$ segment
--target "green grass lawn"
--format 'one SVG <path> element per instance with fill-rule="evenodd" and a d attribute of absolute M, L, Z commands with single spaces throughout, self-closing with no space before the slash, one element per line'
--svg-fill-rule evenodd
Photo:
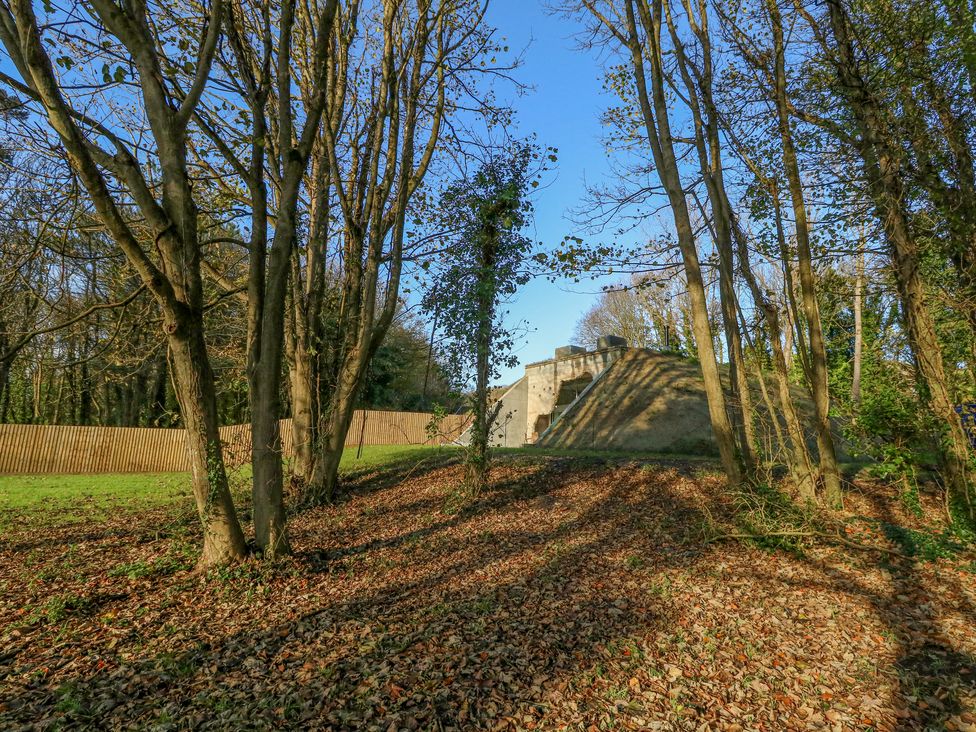
<path fill-rule="evenodd" d="M 363 447 L 361 456 L 357 457 L 357 448 L 348 448 L 344 451 L 340 467 L 340 472 L 351 472 L 383 465 L 414 459 L 421 459 L 430 455 L 456 450 L 454 446 L 435 447 L 420 445 L 379 445 Z"/>
<path fill-rule="evenodd" d="M 138 509 L 190 501 L 189 473 L 133 473 L 129 474 L 74 474 L 0 475 L 0 526 L 11 513 L 24 514 L 39 511 L 66 523 L 125 508 Z M 418 445 L 387 445 L 383 446 L 365 446 L 357 457 L 357 448 L 349 448 L 344 451 L 339 471 L 349 476 L 384 466 L 402 466 L 434 456 L 444 456 L 457 449 L 451 446 L 433 447 Z M 611 453 L 595 450 L 579 450 L 505 448 L 495 450 L 499 454 L 522 454 L 602 458 L 635 459 L 654 457 L 648 453 Z M 228 470 L 232 490 L 246 495 L 251 473 L 249 464 Z"/>
<path fill-rule="evenodd" d="M 146 474 L 18 475 L 0 475 L 0 530 L 12 522 L 75 523 L 84 520 L 97 520 L 117 511 L 136 510 L 167 505 L 191 506 L 190 482 L 188 473 L 154 473 Z M 358 459 L 356 447 L 344 451 L 340 470 L 345 473 L 354 473 L 384 464 L 393 464 L 425 457 L 451 448 L 434 448 L 416 445 L 397 445 L 393 446 L 364 446 Z M 229 478 L 234 492 L 246 495 L 249 491 L 250 465 L 229 470 Z"/>
<path fill-rule="evenodd" d="M 135 511 L 164 506 L 192 510 L 192 498 L 188 473 L 154 473 L 149 474 L 19 475 L 0 476 L 0 531 L 15 522 L 20 526 L 36 524 L 66 524 L 103 519 L 127 511 Z M 351 478 L 381 467 L 410 472 L 417 463 L 427 463 L 431 458 L 444 459 L 458 449 L 450 446 L 440 448 L 418 445 L 390 445 L 386 446 L 364 446 L 360 455 L 354 447 L 344 451 L 340 471 Z M 707 464 L 710 458 L 585 450 L 507 448 L 495 450 L 497 454 L 537 456 L 542 455 L 616 460 L 675 459 L 693 460 Z M 249 497 L 251 469 L 249 464 L 228 470 L 231 487 L 241 506 L 246 506 Z"/>
<path fill-rule="evenodd" d="M 46 523 L 74 523 L 79 521 L 97 519 L 119 510 L 143 508 L 189 501 L 190 493 L 188 473 L 158 473 L 153 474 L 45 475 L 24 475 L 0 476 L 0 529 L 13 520 Z"/>
<path fill-rule="evenodd" d="M 187 473 L 82 474 L 0 475 L 0 531 L 101 521 L 125 514 L 157 508 L 169 508 L 180 513 L 194 511 L 188 472 Z M 359 456 L 356 448 L 345 449 L 340 466 L 340 473 L 356 481 L 379 468 L 391 471 L 391 475 L 409 476 L 418 468 L 449 459 L 459 449 L 453 446 L 435 447 L 416 445 L 389 445 L 385 446 L 364 446 Z M 498 455 L 537 457 L 542 455 L 618 461 L 676 457 L 637 453 L 622 453 L 593 450 L 570 450 L 527 448 L 495 449 Z M 244 509 L 249 505 L 251 469 L 250 464 L 228 469 L 229 481 L 238 506 Z"/>

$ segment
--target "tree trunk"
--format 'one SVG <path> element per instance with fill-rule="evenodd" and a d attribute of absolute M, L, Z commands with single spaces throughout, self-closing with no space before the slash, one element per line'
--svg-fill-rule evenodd
<path fill-rule="evenodd" d="M 971 522 L 975 517 L 972 492 L 973 480 L 969 442 L 950 396 L 941 347 L 937 337 L 920 270 L 920 251 L 911 231 L 909 212 L 905 209 L 899 148 L 887 136 L 883 110 L 861 76 L 854 54 L 846 13 L 837 0 L 828 0 L 832 33 L 836 46 L 838 78 L 859 129 L 858 145 L 872 198 L 885 231 L 890 256 L 894 265 L 897 287 L 902 304 L 908 337 L 922 377 L 921 395 L 935 419 L 940 456 L 950 496 L 966 513 Z"/>
<path fill-rule="evenodd" d="M 889 198 L 893 192 L 887 192 L 881 204 L 885 211 L 883 217 L 895 266 L 897 286 L 903 305 L 908 335 L 923 381 L 922 396 L 936 420 L 937 441 L 951 496 L 965 509 L 971 519 L 975 518 L 972 492 L 973 478 L 970 466 L 971 457 L 968 440 L 951 398 L 945 371 L 941 347 L 936 334 L 934 323 L 926 301 L 925 287 L 919 272 L 918 251 L 901 214 L 894 211 L 900 198 Z"/>
<path fill-rule="evenodd" d="M 451 46 L 453 10 L 447 5 L 420 3 L 414 12 L 402 13 L 397 3 L 384 3 L 377 33 L 384 39 L 368 63 L 376 62 L 372 87 L 355 101 L 363 105 L 362 135 L 354 135 L 351 149 L 337 150 L 336 138 L 348 139 L 346 133 L 335 134 L 345 126 L 345 80 L 337 80 L 321 131 L 329 184 L 337 199 L 343 234 L 341 302 L 335 344 L 337 362 L 336 385 L 327 410 L 323 403 L 324 422 L 319 441 L 317 459 L 307 491 L 311 500 L 330 499 L 338 488 L 338 470 L 346 435 L 369 363 L 390 325 L 397 310 L 408 208 L 437 152 L 447 103 L 446 76 L 454 65 L 445 61 L 459 46 Z M 337 33 L 335 57 L 348 60 L 354 34 Z M 329 208 L 324 206 L 322 222 L 326 227 Z M 417 150 L 418 134 L 428 138 Z"/>
<path fill-rule="evenodd" d="M 150 258 L 127 221 L 93 155 L 94 144 L 83 135 L 69 109 L 41 36 L 31 2 L 19 0 L 4 6 L 4 22 L 0 24 L 0 40 L 45 109 L 47 119 L 68 154 L 70 164 L 87 191 L 100 220 L 163 309 L 164 325 L 173 357 L 173 377 L 184 420 L 192 468 L 194 493 L 204 532 L 202 566 L 242 558 L 247 551 L 228 488 L 219 437 L 214 383 L 203 333 L 203 298 L 199 264 L 200 251 L 196 212 L 186 161 L 186 122 L 200 96 L 190 94 L 179 109 L 174 109 L 159 71 L 161 64 L 149 42 L 148 25 L 127 22 L 116 36 L 136 64 L 146 116 L 155 145 L 162 202 L 157 201 L 133 155 L 117 140 L 117 156 L 103 156 L 102 160 L 112 160 L 147 221 L 162 261 L 159 267 Z M 101 3 L 96 10 L 112 11 L 98 17 L 107 25 L 117 25 L 117 6 Z M 217 19 L 210 28 L 220 28 Z"/>
<path fill-rule="evenodd" d="M 826 351 L 817 298 L 817 284 L 813 268 L 808 221 L 799 166 L 793 140 L 787 96 L 783 34 L 782 23 L 776 0 L 767 0 L 774 43 L 774 61 L 775 99 L 784 164 L 793 212 L 800 278 L 802 308 L 807 323 L 810 351 L 810 368 L 808 374 L 814 405 L 816 435 L 821 476 L 824 482 L 825 496 L 828 505 L 838 507 L 842 501 L 840 475 L 830 423 L 828 381 Z"/>
<path fill-rule="evenodd" d="M 309 242 L 307 249 L 306 279 L 303 284 L 298 257 L 293 256 L 291 285 L 292 289 L 292 301 L 289 313 L 289 379 L 291 402 L 293 457 L 292 475 L 303 484 L 307 484 L 315 471 L 319 438 L 320 405 L 319 380 L 320 367 L 318 349 L 321 343 L 321 306 L 325 284 L 318 247 L 323 246 L 325 232 L 313 224 L 313 230 L 320 232 L 315 242 Z"/>
<path fill-rule="evenodd" d="M 314 37 L 311 41 L 316 65 L 311 95 L 305 94 L 303 127 L 296 129 L 292 95 L 300 81 L 293 74 L 293 50 L 297 4 L 292 0 L 280 3 L 273 84 L 271 71 L 272 43 L 268 32 L 261 49 L 265 63 L 261 82 L 245 72 L 252 117 L 251 159 L 247 177 L 252 206 L 248 288 L 248 370 L 251 404 L 254 519 L 256 543 L 268 558 L 289 552 L 283 494 L 283 461 L 280 428 L 286 306 L 294 250 L 299 228 L 299 198 L 327 96 L 332 30 L 338 7 L 336 0 L 326 0 L 314 21 Z M 274 139 L 275 210 L 269 213 L 265 147 Z M 267 245 L 269 214 L 274 214 L 274 232 L 269 252 Z M 241 69 L 250 70 L 244 49 L 237 45 Z M 266 117 L 270 107 L 275 109 L 274 121 L 269 124 Z M 267 102 L 273 85 L 277 94 L 271 105 Z"/>
<path fill-rule="evenodd" d="M 0 424 L 7 422 L 10 398 L 10 364 L 5 360 L 0 361 Z"/>
<path fill-rule="evenodd" d="M 471 494 L 477 496 L 487 487 L 489 474 L 489 445 L 490 429 L 488 407 L 488 393 L 490 330 L 490 321 L 486 327 L 482 322 L 478 326 L 476 365 L 476 384 L 473 402 L 473 417 L 471 433 L 471 442 L 469 446 L 466 464 L 466 483 Z"/>
<path fill-rule="evenodd" d="M 347 356 L 343 361 L 338 379 L 321 432 L 319 449 L 309 487 L 311 498 L 315 501 L 330 501 L 337 495 L 339 484 L 339 468 L 349 428 L 351 424 L 369 357 L 358 345 Z"/>
<path fill-rule="evenodd" d="M 664 5 L 669 30 L 673 41 L 678 70 L 687 90 L 689 107 L 694 123 L 696 149 L 711 208 L 714 243 L 719 255 L 719 277 L 720 303 L 728 355 L 731 388 L 735 401 L 735 425 L 739 435 L 739 447 L 748 476 L 752 479 L 757 468 L 757 448 L 754 430 L 754 415 L 739 326 L 739 301 L 735 290 L 732 210 L 725 190 L 719 117 L 714 101 L 712 86 L 713 73 L 711 47 L 706 11 L 702 5 L 702 16 L 696 18 L 690 3 L 685 3 L 688 23 L 700 43 L 700 62 L 694 72 L 668 4 Z"/>
<path fill-rule="evenodd" d="M 476 383 L 473 407 L 473 420 L 470 445 L 468 450 L 466 470 L 466 480 L 471 494 L 477 495 L 487 488 L 490 468 L 489 459 L 489 443 L 491 428 L 488 405 L 492 332 L 494 326 L 495 268 L 498 239 L 498 231 L 492 227 L 484 232 L 480 247 L 476 288 L 478 304 L 478 315 L 476 345 Z"/>
<path fill-rule="evenodd" d="M 168 378 L 167 350 L 165 346 L 160 349 L 155 362 L 151 391 L 149 411 L 147 417 L 147 425 L 153 427 L 160 427 L 167 410 L 167 396 L 166 389 Z"/>
<path fill-rule="evenodd" d="M 745 365 L 741 336 L 738 326 L 738 302 L 732 279 L 732 267 L 730 245 L 720 245 L 720 285 L 723 319 L 729 359 L 730 382 L 735 400 L 736 426 L 739 436 L 739 444 L 743 462 L 748 475 L 752 477 L 757 467 L 757 448 L 755 439 L 752 397 Z"/>
<path fill-rule="evenodd" d="M 222 454 L 214 382 L 202 330 L 202 317 L 184 313 L 177 322 L 168 324 L 168 341 L 172 357 L 174 387 L 181 409 L 190 457 L 193 492 L 203 530 L 204 542 L 200 563 L 203 567 L 235 561 L 246 556 L 247 547 L 232 501 Z"/>
<path fill-rule="evenodd" d="M 257 365 L 250 386 L 250 396 L 252 439 L 252 481 L 253 511 L 256 543 L 268 559 L 290 552 L 286 531 L 286 520 L 283 498 L 283 470 L 279 414 L 280 410 L 280 364 L 271 359 Z"/>
<path fill-rule="evenodd" d="M 851 398 L 855 410 L 859 410 L 861 402 L 861 381 L 863 338 L 863 311 L 864 263 L 864 242 L 862 237 L 856 259 L 855 287 L 853 300 L 854 320 L 854 334 Z"/>
<path fill-rule="evenodd" d="M 354 410 L 354 402 L 348 399 L 335 404 L 326 421 L 320 441 L 319 456 L 315 464 L 312 476 L 311 496 L 316 503 L 333 500 L 338 493 L 339 483 L 339 468 L 349 428 Z"/>
<path fill-rule="evenodd" d="M 802 426 L 792 397 L 789 374 L 789 366 L 783 346 L 783 330 L 777 305 L 762 289 L 750 265 L 745 235 L 733 221 L 733 230 L 739 252 L 740 269 L 756 303 L 762 311 L 768 328 L 773 359 L 773 367 L 776 379 L 780 409 L 787 429 L 789 453 L 788 467 L 801 498 L 808 503 L 815 501 L 816 495 L 812 463 Z M 777 417 L 773 411 L 771 418 L 776 421 Z"/>
<path fill-rule="evenodd" d="M 756 377 L 762 402 L 766 409 L 776 446 L 779 450 L 778 454 L 783 456 L 782 462 L 790 466 L 790 461 L 788 457 L 790 451 L 788 442 L 783 432 L 779 417 L 779 412 L 770 394 L 763 369 L 764 353 L 758 349 L 755 343 L 750 343 L 750 349 L 753 355 L 756 369 Z M 774 456 L 777 454 L 772 448 L 772 442 L 768 431 L 762 435 L 766 465 L 772 465 L 777 462 Z M 745 342 L 749 343 L 748 336 Z"/>
<path fill-rule="evenodd" d="M 255 540 L 268 558 L 291 552 L 287 537 L 283 492 L 283 461 L 280 429 L 282 372 L 283 366 L 285 301 L 288 283 L 287 277 L 295 231 L 295 223 L 286 205 L 279 208 L 275 235 L 270 257 L 266 281 L 259 284 L 265 291 L 259 307 L 260 332 L 257 338 L 257 347 L 252 349 L 249 367 L 249 376 L 252 436 L 252 458 Z"/>
<path fill-rule="evenodd" d="M 294 458 L 292 473 L 303 482 L 307 482 L 313 474 L 318 440 L 318 417 L 316 383 L 313 360 L 314 356 L 304 338 L 296 337 L 290 367 L 290 372 L 292 431 Z"/>
<path fill-rule="evenodd" d="M 706 393 L 711 424 L 724 471 L 733 485 L 741 484 L 743 477 L 714 350 L 707 300 L 694 233 L 682 184 L 669 121 L 661 46 L 661 0 L 651 0 L 653 14 L 647 0 L 636 0 L 646 38 L 642 44 L 638 31 L 633 0 L 627 0 L 626 7 L 629 49 L 632 55 L 632 66 L 645 128 L 657 171 L 669 198 L 688 285 L 693 330 Z M 645 43 L 647 59 L 650 63 L 650 93 L 645 74 Z"/>

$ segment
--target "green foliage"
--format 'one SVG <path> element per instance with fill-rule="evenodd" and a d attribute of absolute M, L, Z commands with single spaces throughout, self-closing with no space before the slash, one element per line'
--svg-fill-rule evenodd
<path fill-rule="evenodd" d="M 631 555 L 626 558 L 625 563 L 628 569 L 635 570 L 643 569 L 646 565 L 645 559 L 637 555 Z"/>
<path fill-rule="evenodd" d="M 966 550 L 966 544 L 958 534 L 952 530 L 938 531 L 929 531 L 917 530 L 884 522 L 881 522 L 881 528 L 886 537 L 899 547 L 901 551 L 909 556 L 929 562 L 956 557 L 959 553 Z"/>
<path fill-rule="evenodd" d="M 920 467 L 930 461 L 934 452 L 933 425 L 918 393 L 913 365 L 907 360 L 909 353 L 901 322 L 900 309 L 888 290 L 877 288 L 865 288 L 862 309 L 862 354 L 860 400 L 855 400 L 852 391 L 854 351 L 854 316 L 853 305 L 855 281 L 851 273 L 830 269 L 822 273 L 819 297 L 825 328 L 831 393 L 835 411 L 844 415 L 844 434 L 853 455 L 871 458 L 867 473 L 896 487 L 905 506 L 917 514 L 922 511 L 918 496 Z"/>
<path fill-rule="evenodd" d="M 490 385 L 499 378 L 501 367 L 514 367 L 518 361 L 513 351 L 515 332 L 503 307 L 530 278 L 529 261 L 534 244 L 524 233 L 534 211 L 529 195 L 549 163 L 555 161 L 555 149 L 541 150 L 531 142 L 515 142 L 503 151 L 492 151 L 473 175 L 450 185 L 442 194 L 439 207 L 444 241 L 443 256 L 431 269 L 435 284 L 425 293 L 424 306 L 440 324 L 445 335 L 440 348 L 448 379 L 460 391 L 474 387 L 469 399 L 473 416 L 470 445 L 467 454 L 468 482 L 475 491 L 486 481 L 490 458 L 488 448 L 494 415 L 490 411 Z"/>
<path fill-rule="evenodd" d="M 169 575 L 177 572 L 191 569 L 194 565 L 194 557 L 192 551 L 182 550 L 179 547 L 163 556 L 150 561 L 138 560 L 118 565 L 109 571 L 108 576 L 113 577 L 125 577 L 131 580 Z"/>
<path fill-rule="evenodd" d="M 68 593 L 52 597 L 40 607 L 34 609 L 28 617 L 28 621 L 31 625 L 42 621 L 51 624 L 59 624 L 70 616 L 87 614 L 92 608 L 92 603 L 90 599 L 73 593 Z"/>
<path fill-rule="evenodd" d="M 948 510 L 950 521 L 949 528 L 952 532 L 959 540 L 968 544 L 976 548 L 976 524 L 970 514 L 967 506 L 961 505 L 958 501 L 950 500 L 948 506 Z"/>
<path fill-rule="evenodd" d="M 370 362 L 359 404 L 366 409 L 386 409 L 398 411 L 430 411 L 435 404 L 453 402 L 450 387 L 440 353 L 433 348 L 423 323 L 416 317 L 404 313 L 390 328 Z"/>
<path fill-rule="evenodd" d="M 84 713 L 86 710 L 85 700 L 78 690 L 75 684 L 69 682 L 62 686 L 58 691 L 58 701 L 55 708 L 59 712 L 77 715 Z"/>
<path fill-rule="evenodd" d="M 444 251 L 439 261 L 430 266 L 434 283 L 424 296 L 424 309 L 437 318 L 445 335 L 440 346 L 448 377 L 456 387 L 465 388 L 474 381 L 480 328 L 488 328 L 491 357 L 491 376 L 496 377 L 500 368 L 518 362 L 512 353 L 513 333 L 501 308 L 531 276 L 528 263 L 534 243 L 522 233 L 532 218 L 533 208 L 528 195 L 532 181 L 537 183 L 546 163 L 540 163 L 542 152 L 533 143 L 514 143 L 509 151 L 493 153 L 471 178 L 458 181 L 445 190 L 440 201 L 441 220 L 437 224 L 444 232 Z"/>
<path fill-rule="evenodd" d="M 570 280 L 577 283 L 586 276 L 596 276 L 614 273 L 614 262 L 634 262 L 641 256 L 638 249 L 626 249 L 617 245 L 591 244 L 576 236 L 569 236 L 564 238 L 554 250 L 539 252 L 533 255 L 534 262 L 554 280 L 561 278 Z"/>
<path fill-rule="evenodd" d="M 443 422 L 447 414 L 445 408 L 439 404 L 435 404 L 432 410 L 432 416 L 425 428 L 426 435 L 429 441 L 436 443 L 438 439 L 443 433 Z"/>
<path fill-rule="evenodd" d="M 156 662 L 162 673 L 175 678 L 184 678 L 190 676 L 195 673 L 198 667 L 198 662 L 193 658 L 191 654 L 179 654 L 168 652 L 160 653 L 156 658 Z"/>
<path fill-rule="evenodd" d="M 782 550 L 802 556 L 809 534 L 814 530 L 814 517 L 809 508 L 800 504 L 774 484 L 759 484 L 731 494 L 735 505 L 735 523 L 739 531 L 752 537 L 749 541 L 760 548 L 771 550 Z"/>

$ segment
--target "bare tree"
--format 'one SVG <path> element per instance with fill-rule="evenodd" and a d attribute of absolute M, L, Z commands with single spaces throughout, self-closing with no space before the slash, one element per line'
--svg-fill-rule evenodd
<path fill-rule="evenodd" d="M 762 129 L 772 128 L 776 132 L 779 150 L 767 144 L 761 161 L 752 157 L 740 140 L 735 126 L 756 125 L 755 121 L 741 116 L 733 122 L 724 114 L 719 114 L 721 126 L 733 141 L 733 148 L 764 192 L 772 210 L 776 247 L 783 276 L 786 308 L 781 312 L 772 295 L 765 292 L 749 261 L 750 255 L 740 227 L 741 270 L 754 299 L 764 314 L 773 351 L 773 363 L 777 378 L 781 413 L 786 425 L 785 454 L 789 455 L 791 470 L 803 496 L 811 500 L 815 493 L 815 476 L 811 471 L 810 456 L 789 387 L 790 354 L 795 349 L 802 365 L 814 407 L 814 432 L 818 446 L 819 473 L 827 503 L 835 507 L 841 500 L 840 473 L 831 429 L 826 348 L 818 303 L 818 279 L 813 262 L 811 225 L 792 119 L 794 106 L 790 97 L 785 59 L 786 51 L 780 14 L 776 2 L 764 2 L 761 7 L 753 8 L 748 21 L 769 29 L 768 34 L 746 33 L 736 15 L 720 7 L 719 16 L 735 48 L 754 78 L 753 83 L 762 101 L 757 114 L 764 116 Z M 795 260 L 788 238 L 787 223 L 780 199 L 780 184 L 770 167 L 781 163 L 786 175 L 796 254 Z M 799 274 L 798 288 L 794 278 L 794 268 Z M 785 315 L 787 326 L 784 330 L 781 315 Z"/>
<path fill-rule="evenodd" d="M 300 8 L 296 2 L 285 2 L 273 9 L 262 3 L 235 5 L 224 20 L 232 59 L 221 60 L 227 85 L 237 93 L 248 113 L 249 127 L 239 131 L 238 144 L 232 147 L 224 139 L 226 125 L 221 122 L 219 109 L 210 110 L 201 124 L 229 167 L 229 173 L 242 179 L 250 208 L 247 289 L 248 332 L 247 367 L 252 435 L 252 487 L 256 544 L 269 557 L 289 552 L 283 496 L 283 475 L 280 424 L 286 304 L 293 258 L 300 235 L 301 192 L 312 151 L 320 136 L 319 130 L 334 74 L 330 57 L 338 8 L 337 0 L 330 1 Z M 304 49 L 308 56 L 300 66 L 303 90 L 298 111 L 293 100 L 296 62 L 293 49 Z"/>
<path fill-rule="evenodd" d="M 329 169 L 330 192 L 338 217 L 340 276 L 335 338 L 331 345 L 334 368 L 328 401 L 321 405 L 315 464 L 309 477 L 307 497 L 316 501 L 335 495 L 342 449 L 367 368 L 398 308 L 410 208 L 435 158 L 445 127 L 468 91 L 464 81 L 488 48 L 495 46 L 483 22 L 486 6 L 462 7 L 445 0 L 398 1 L 374 8 L 358 22 L 377 29 L 378 35 L 360 39 L 339 33 L 336 53 L 350 79 L 342 94 L 334 94 L 326 110 L 326 120 L 342 120 L 342 125 L 323 124 L 323 150 Z"/>
<path fill-rule="evenodd" d="M 114 128 L 78 108 L 68 94 L 73 86 L 55 73 L 44 35 L 59 27 L 57 22 L 45 22 L 43 33 L 30 0 L 14 0 L 0 4 L 0 39 L 20 79 L 6 78 L 8 83 L 30 99 L 36 110 L 47 118 L 100 219 L 158 303 L 171 356 L 173 379 L 187 432 L 197 507 L 204 530 L 203 565 L 238 559 L 246 554 L 244 538 L 231 498 L 220 444 L 214 382 L 204 335 L 199 216 L 187 160 L 188 126 L 206 86 L 218 40 L 224 1 L 214 0 L 199 24 L 193 62 L 175 64 L 168 54 L 177 52 L 157 36 L 146 4 L 120 6 L 108 0 L 73 5 L 72 13 L 91 33 L 86 37 L 75 27 L 72 41 L 96 59 L 102 47 L 99 38 L 110 37 L 123 56 L 120 79 L 131 72 L 151 145 L 126 141 Z M 134 206 L 151 234 L 148 243 L 134 225 L 128 208 Z M 168 84 L 163 70 L 184 69 L 182 84 Z M 66 56 L 58 60 L 69 69 L 76 61 Z M 106 87 L 118 81 L 111 77 L 105 80 Z M 64 47 L 55 39 L 53 48 Z"/>
<path fill-rule="evenodd" d="M 665 22 L 662 0 L 623 0 L 598 4 L 589 0 L 582 0 L 576 7 L 585 12 L 624 54 L 627 66 L 626 84 L 632 86 L 637 98 L 639 113 L 656 172 L 667 195 L 674 223 L 688 287 L 692 313 L 694 336 L 708 400 L 710 419 L 724 469 L 731 483 L 738 484 L 743 481 L 743 472 L 735 435 L 720 377 L 708 314 L 708 303 L 696 239 L 671 125 L 668 97 L 670 87 L 665 65 L 662 31 Z"/>
<path fill-rule="evenodd" d="M 687 294 L 678 278 L 665 272 L 652 275 L 633 275 L 630 283 L 611 287 L 600 294 L 596 304 L 582 316 L 576 326 L 574 338 L 582 345 L 595 348 L 599 337 L 607 335 L 618 335 L 626 339 L 631 347 L 677 351 L 681 350 L 684 332 L 691 327 L 683 322 L 687 308 Z"/>
<path fill-rule="evenodd" d="M 668 1 L 663 4 L 669 33 L 677 62 L 677 76 L 684 85 L 686 104 L 692 115 L 695 147 L 702 176 L 710 204 L 710 228 L 718 255 L 719 289 L 725 340 L 727 346 L 733 399 L 737 401 L 736 427 L 739 432 L 739 446 L 745 467 L 750 477 L 755 475 L 758 462 L 751 391 L 747 375 L 738 313 L 740 306 L 734 280 L 735 254 L 733 243 L 733 215 L 725 187 L 720 131 L 721 123 L 713 98 L 714 68 L 708 6 L 705 0 L 683 0 L 684 20 L 692 34 L 694 57 L 688 53 L 680 25 Z"/>

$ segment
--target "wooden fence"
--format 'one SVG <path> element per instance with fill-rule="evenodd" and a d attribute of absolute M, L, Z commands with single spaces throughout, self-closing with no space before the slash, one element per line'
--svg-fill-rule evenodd
<path fill-rule="evenodd" d="M 136 473 L 143 472 L 186 472 L 190 470 L 184 430 L 178 429 L 0 424 L 0 474 Z M 422 413 L 357 410 L 347 437 L 346 445 L 401 445 L 430 443 L 426 429 L 433 415 Z M 228 464 L 232 466 L 250 462 L 250 424 L 221 427 L 221 439 Z M 463 432 L 467 418 L 461 415 L 448 415 L 441 424 L 442 435 L 435 442 L 449 441 Z M 282 420 L 280 425 L 285 458 L 293 456 L 291 420 Z"/>

